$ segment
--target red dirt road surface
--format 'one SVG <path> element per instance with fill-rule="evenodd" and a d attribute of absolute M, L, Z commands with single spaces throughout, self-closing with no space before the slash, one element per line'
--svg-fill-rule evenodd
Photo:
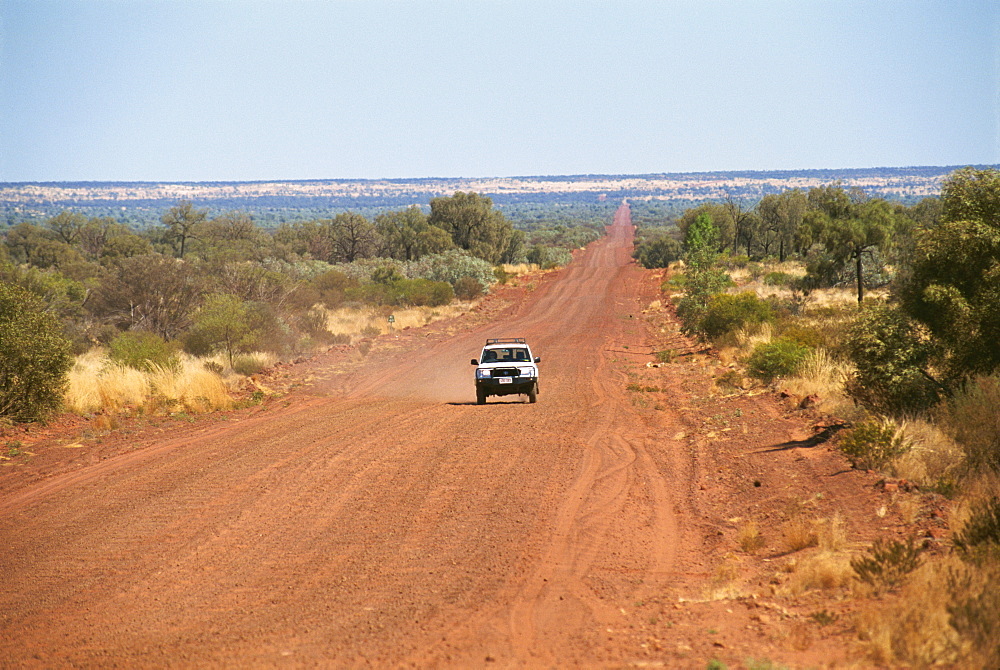
<path fill-rule="evenodd" d="M 809 626 L 809 611 L 769 601 L 767 561 L 739 555 L 733 517 L 758 517 L 766 532 L 789 505 L 813 499 L 816 515 L 845 514 L 850 540 L 870 539 L 874 524 L 891 525 L 867 475 L 850 471 L 828 446 L 809 443 L 809 422 L 770 395 L 723 397 L 712 393 L 713 360 L 679 336 L 668 311 L 657 307 L 659 276 L 631 263 L 633 229 L 624 205 L 604 239 L 579 254 L 570 266 L 478 313 L 380 341 L 362 362 L 336 369 L 332 353 L 312 360 L 308 382 L 262 409 L 144 432 L 80 448 L 102 454 L 0 479 L 0 666 L 50 666 L 621 667 L 703 667 L 712 657 L 738 664 L 751 656 L 798 665 L 835 663 L 847 653 L 842 630 Z M 513 395 L 476 406 L 470 361 L 487 337 L 525 337 L 542 360 L 538 404 Z M 664 367 L 652 367 L 654 348 L 685 353 Z M 718 567 L 733 565 L 720 592 Z"/>

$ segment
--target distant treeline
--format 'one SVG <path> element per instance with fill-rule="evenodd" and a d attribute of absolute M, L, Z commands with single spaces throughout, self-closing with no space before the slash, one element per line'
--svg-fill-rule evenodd
<path fill-rule="evenodd" d="M 372 217 L 393 209 L 418 206 L 425 210 L 432 193 L 468 190 L 464 185 L 475 180 L 419 178 L 376 180 L 302 180 L 278 182 L 292 186 L 332 186 L 356 185 L 359 189 L 349 194 L 284 194 L 236 195 L 212 190 L 240 185 L 271 184 L 276 182 L 69 182 L 0 184 L 0 225 L 12 226 L 25 221 L 42 222 L 69 208 L 90 217 L 110 217 L 123 224 L 140 227 L 157 224 L 164 213 L 182 197 L 174 194 L 147 198 L 117 195 L 113 191 L 139 191 L 164 186 L 205 188 L 205 195 L 187 196 L 214 216 L 232 210 L 247 212 L 261 227 L 274 228 L 282 223 L 315 219 L 350 211 Z M 522 219 L 520 212 L 546 209 L 557 215 L 562 207 L 593 207 L 615 206 L 624 199 L 643 208 L 643 204 L 675 218 L 685 210 L 702 203 L 732 199 L 755 200 L 785 191 L 790 180 L 811 180 L 815 182 L 864 182 L 863 189 L 874 196 L 913 205 L 926 195 L 926 181 L 944 177 L 954 171 L 955 167 L 882 168 L 672 173 L 632 175 L 583 175 L 518 177 L 505 181 L 538 182 L 540 191 L 512 192 L 502 190 L 474 189 L 486 196 L 517 225 Z M 59 197 L 47 192 L 56 189 L 92 191 L 86 198 Z M 569 186 L 591 181 L 607 182 L 586 190 L 569 190 Z M 553 184 L 567 184 L 567 190 L 550 190 Z M 676 182 L 676 186 L 665 188 L 663 182 Z M 106 198 L 96 191 L 109 191 Z"/>

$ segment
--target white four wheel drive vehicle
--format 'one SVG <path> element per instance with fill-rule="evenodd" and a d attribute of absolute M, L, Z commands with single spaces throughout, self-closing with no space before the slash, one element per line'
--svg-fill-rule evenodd
<path fill-rule="evenodd" d="M 500 396 L 514 394 L 526 394 L 530 403 L 536 403 L 538 391 L 538 365 L 540 358 L 532 356 L 531 351 L 524 338 L 494 338 L 487 340 L 479 359 L 472 359 L 472 365 L 477 366 L 475 377 L 477 404 L 485 404 L 487 397 L 491 395 Z"/>

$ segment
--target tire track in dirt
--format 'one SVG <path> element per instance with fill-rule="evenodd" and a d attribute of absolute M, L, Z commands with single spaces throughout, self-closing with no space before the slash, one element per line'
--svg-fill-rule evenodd
<path fill-rule="evenodd" d="M 560 417 L 582 449 L 574 479 L 558 496 L 560 502 L 532 573 L 496 599 L 504 603 L 450 632 L 434 652 L 411 659 L 418 665 L 443 659 L 463 665 L 481 662 L 483 658 L 510 658 L 529 665 L 550 665 L 566 661 L 569 649 L 576 649 L 580 661 L 591 657 L 594 641 L 583 634 L 622 619 L 618 608 L 599 590 L 610 580 L 619 588 L 655 588 L 654 583 L 670 578 L 679 541 L 674 499 L 664 475 L 645 449 L 646 429 L 623 397 L 626 378 L 614 368 L 611 352 L 626 334 L 619 326 L 639 307 L 625 301 L 614 307 L 618 318 L 609 329 L 606 312 L 616 291 L 626 293 L 623 254 L 631 251 L 631 243 L 603 246 L 596 258 L 587 259 L 583 270 L 550 286 L 550 293 L 541 295 L 524 324 L 537 346 L 556 350 L 555 364 L 578 373 L 566 388 L 557 389 L 554 394 L 573 393 L 571 404 Z M 576 296 L 576 326 L 553 333 L 544 326 L 557 316 L 568 295 Z M 641 537 L 645 544 L 640 554 L 624 561 L 615 554 L 614 534 L 627 544 Z M 562 359 L 558 342 L 574 341 L 573 360 Z M 630 230 L 620 227 L 610 232 L 620 242 L 630 241 Z M 597 322 L 606 327 L 596 332 L 587 325 Z M 611 268 L 611 274 L 596 272 L 596 268 Z M 590 358 L 580 361 L 580 351 L 587 351 Z M 588 285 L 583 290 L 575 282 Z"/>

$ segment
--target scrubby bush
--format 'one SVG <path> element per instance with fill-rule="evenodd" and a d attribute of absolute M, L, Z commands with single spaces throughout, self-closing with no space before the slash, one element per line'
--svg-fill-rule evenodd
<path fill-rule="evenodd" d="M 840 449 L 848 458 L 854 467 L 862 469 L 883 470 L 896 458 L 909 450 L 911 445 L 905 438 L 899 427 L 892 420 L 872 420 L 859 423 L 841 440 Z"/>
<path fill-rule="evenodd" d="M 473 300 L 483 295 L 483 288 L 479 281 L 471 277 L 461 277 L 455 282 L 454 289 L 454 293 L 457 298 L 461 300 Z"/>
<path fill-rule="evenodd" d="M 681 243 L 668 235 L 663 235 L 655 239 L 639 244 L 632 255 L 643 267 L 650 269 L 667 267 L 673 262 L 681 258 L 683 251 Z"/>
<path fill-rule="evenodd" d="M 72 365 L 69 342 L 61 333 L 58 321 L 44 309 L 44 305 L 37 297 L 15 285 L 0 281 L 0 415 L 19 421 L 30 421 L 42 418 L 59 407 L 66 384 L 67 374 Z"/>
<path fill-rule="evenodd" d="M 768 303 L 760 299 L 753 292 L 744 292 L 736 295 L 724 294 L 713 295 L 709 298 L 706 311 L 700 322 L 699 329 L 704 335 L 713 340 L 739 329 L 775 321 L 775 312 Z"/>
<path fill-rule="evenodd" d="M 325 343 L 330 343 L 334 335 L 328 330 L 327 323 L 327 313 L 321 308 L 313 308 L 298 316 L 296 323 L 297 328 L 314 340 Z"/>
<path fill-rule="evenodd" d="M 398 297 L 395 304 L 403 306 L 428 306 L 435 307 L 449 304 L 455 298 L 455 293 L 450 283 L 419 278 L 417 279 L 404 279 L 393 283 L 393 287 L 396 289 Z M 459 279 L 475 283 L 477 282 L 470 277 L 464 277 Z"/>
<path fill-rule="evenodd" d="M 763 283 L 769 286 L 790 287 L 796 279 L 794 276 L 784 272 L 776 271 L 766 273 L 763 277 Z"/>
<path fill-rule="evenodd" d="M 242 354 L 234 357 L 232 361 L 232 368 L 235 373 L 245 376 L 251 376 L 260 372 L 268 367 L 266 361 L 257 356 Z"/>
<path fill-rule="evenodd" d="M 464 251 L 458 250 L 451 250 L 445 253 L 428 255 L 407 264 L 405 270 L 406 277 L 419 278 L 448 283 L 454 286 L 461 277 L 469 277 L 478 281 L 484 293 L 488 292 L 490 286 L 497 281 L 491 264 Z"/>
<path fill-rule="evenodd" d="M 450 303 L 454 297 L 454 291 L 449 283 L 424 279 L 403 279 L 387 283 L 369 283 L 346 291 L 347 300 L 370 305 L 389 306 L 441 306 Z"/>
<path fill-rule="evenodd" d="M 992 497 L 975 505 L 969 518 L 965 524 L 953 537 L 953 543 L 960 556 L 964 559 L 978 562 L 988 558 L 1000 558 L 1000 498 Z"/>
<path fill-rule="evenodd" d="M 809 348 L 789 339 L 781 338 L 756 346 L 747 362 L 748 374 L 769 383 L 776 378 L 789 376 L 794 374 L 806 358 L 810 350 Z"/>
<path fill-rule="evenodd" d="M 947 606 L 951 626 L 966 643 L 962 667 L 979 668 L 1000 668 L 1000 598 L 1000 589 L 996 588 L 1000 580 L 1000 565 L 995 562 L 983 563 L 964 571 L 953 571 L 949 576 L 948 582 L 950 601 Z"/>
<path fill-rule="evenodd" d="M 795 324 L 786 325 L 780 329 L 781 337 L 811 348 L 817 348 L 826 346 L 827 342 L 827 335 L 822 331 L 816 328 Z"/>
<path fill-rule="evenodd" d="M 256 323 L 254 305 L 230 294 L 214 294 L 207 297 L 204 304 L 195 316 L 194 331 L 198 333 L 198 337 L 214 351 L 222 351 L 227 355 L 231 366 L 235 354 L 249 351 L 259 344 L 261 330 Z"/>
<path fill-rule="evenodd" d="M 878 591 L 895 588 L 901 584 L 907 575 L 919 567 L 922 548 L 915 544 L 912 539 L 906 541 L 884 540 L 880 538 L 875 541 L 867 555 L 851 559 L 851 566 L 861 581 L 873 587 Z"/>
<path fill-rule="evenodd" d="M 536 264 L 543 269 L 550 269 L 567 265 L 572 259 L 572 255 L 568 250 L 558 247 L 553 247 L 540 245 L 536 245 L 527 252 L 525 257 L 528 263 Z"/>
<path fill-rule="evenodd" d="M 881 413 L 897 415 L 926 410 L 939 400 L 939 387 L 926 371 L 936 348 L 922 326 L 908 317 L 896 307 L 879 304 L 865 307 L 848 331 L 844 347 L 849 358 L 856 367 L 856 371 L 846 384 L 847 393 L 863 406 Z"/>
<path fill-rule="evenodd" d="M 337 270 L 330 270 L 314 277 L 303 286 L 298 289 L 302 294 L 297 302 L 303 307 L 307 308 L 311 307 L 317 303 L 321 303 L 329 309 L 335 309 L 341 306 L 345 299 L 345 293 L 348 289 L 358 286 L 358 281 L 349 277 L 344 273 Z"/>
<path fill-rule="evenodd" d="M 968 464 L 974 470 L 988 469 L 1000 473 L 1000 375 L 975 378 L 966 383 L 949 401 L 942 410 L 944 422 L 955 439 L 965 452 Z"/>
<path fill-rule="evenodd" d="M 175 342 L 169 342 L 154 333 L 143 331 L 129 331 L 120 334 L 111 341 L 108 346 L 108 357 L 111 362 L 145 372 L 151 371 L 155 368 L 159 368 L 175 370 L 179 365 L 178 349 L 179 345 Z"/>

